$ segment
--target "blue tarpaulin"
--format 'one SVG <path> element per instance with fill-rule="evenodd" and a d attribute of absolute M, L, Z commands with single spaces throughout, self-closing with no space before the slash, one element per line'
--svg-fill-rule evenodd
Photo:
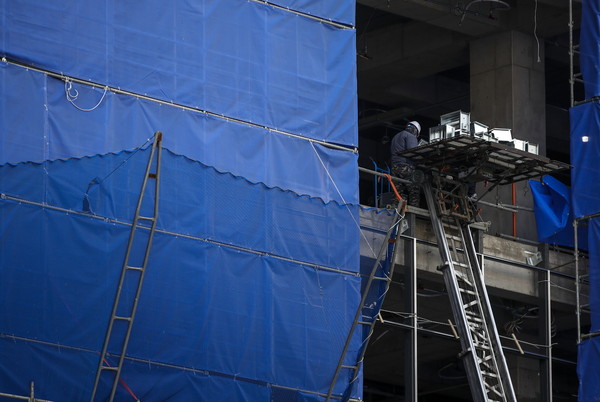
<path fill-rule="evenodd" d="M 590 99 L 596 96 L 600 96 L 600 44 L 598 40 L 600 37 L 600 3 L 595 0 L 582 0 L 580 36 L 579 47 L 580 68 L 584 81 L 584 90 L 586 99 Z"/>
<path fill-rule="evenodd" d="M 129 96 L 107 92 L 98 108 L 90 112 L 83 112 L 74 107 L 66 98 L 64 82 L 35 71 L 0 62 L 0 107 L 4 114 L 0 122 L 3 145 L 0 149 L 0 164 L 86 156 L 120 151 L 140 147 L 157 128 L 164 132 L 164 145 L 174 152 L 214 167 L 274 187 L 280 187 L 300 193 L 340 202 L 358 203 L 357 189 L 358 183 L 357 154 L 333 149 L 295 137 L 281 134 L 271 130 Z M 80 93 L 77 105 L 93 106 L 102 95 L 102 91 L 83 85 L 74 84 Z M 323 174 L 325 167 L 331 176 Z"/>
<path fill-rule="evenodd" d="M 589 221 L 589 241 L 590 245 L 589 250 L 589 302 L 591 313 L 591 323 L 590 332 L 600 332 L 600 218 L 596 218 Z"/>
<path fill-rule="evenodd" d="M 584 218 L 600 212 L 600 188 L 596 185 L 600 180 L 600 124 L 600 105 L 597 101 L 587 103 L 571 108 L 570 112 L 571 122 L 571 133 L 572 195 L 573 214 L 577 218 Z M 589 300 L 591 316 L 591 332 L 600 331 L 600 225 L 596 219 L 582 221 L 581 225 L 587 225 L 588 231 L 589 259 Z M 580 382 L 579 393 L 579 401 L 590 401 L 597 400 L 598 392 L 596 373 L 600 370 L 598 356 L 598 338 L 593 338 L 579 345 L 578 373 Z"/>
<path fill-rule="evenodd" d="M 162 189 L 158 228 L 128 354 L 131 360 L 142 359 L 149 367 L 165 365 L 184 370 L 201 370 L 242 381 L 297 388 L 305 391 L 326 392 L 360 296 L 360 278 L 350 271 L 358 269 L 358 247 L 347 247 L 359 241 L 350 212 L 357 214 L 356 206 L 339 205 L 250 182 L 169 152 L 163 152 Z M 130 222 L 148 151 L 85 158 L 1 166 L 0 238 L 4 247 L 0 257 L 0 297 L 3 310 L 0 332 L 8 345 L 2 349 L 6 371 L 18 361 L 22 348 L 13 348 L 13 337 L 36 344 L 25 349 L 53 355 L 65 348 L 85 355 L 85 368 L 61 364 L 64 358 L 47 357 L 44 366 L 22 368 L 38 383 L 39 397 L 57 400 L 74 376 L 78 381 L 73 400 L 84 400 L 91 387 L 96 366 L 94 360 L 102 343 L 128 235 Z M 153 377 L 162 375 L 160 369 L 129 372 L 125 367 L 123 375 L 131 383 L 160 384 Z M 172 400 L 188 400 L 199 392 L 210 396 L 206 388 L 172 389 L 182 395 Z M 144 400 L 162 400 L 153 390 L 140 385 L 136 390 Z M 15 392 L 28 384 L 13 382 L 3 378 L 0 384 Z"/>
<path fill-rule="evenodd" d="M 596 184 L 600 179 L 600 132 L 600 104 L 596 101 L 587 103 L 571 108 L 570 114 L 571 118 L 571 164 L 574 166 L 572 170 L 572 200 L 574 217 L 581 218 L 590 216 L 600 212 L 600 189 Z M 600 295 L 597 291 L 600 287 L 600 282 L 594 280 L 600 270 L 600 255 L 598 251 L 600 240 L 600 232 L 597 227 L 597 218 L 581 222 L 588 225 L 589 234 L 588 238 L 590 257 L 589 261 L 590 287 L 590 298 L 592 325 L 592 331 L 600 331 Z"/>
<path fill-rule="evenodd" d="M 73 0 L 57 3 L 35 0 L 5 1 L 0 8 L 2 56 L 71 76 L 171 102 L 197 108 L 229 117 L 304 136 L 349 145 L 358 145 L 355 122 L 357 118 L 355 33 L 354 29 L 343 29 L 259 2 L 244 0 L 175 1 L 164 5 L 156 1 L 140 4 L 113 0 L 91 4 Z M 346 0 L 324 7 L 322 1 L 306 0 L 301 2 L 306 9 L 348 10 L 355 2 Z"/>
<path fill-rule="evenodd" d="M 570 109 L 571 141 L 571 164 L 573 168 L 571 172 L 571 184 L 573 191 L 572 201 L 574 217 L 578 218 L 599 212 L 600 198 L 600 188 L 593 184 L 598 183 L 600 176 L 600 126 L 600 103 L 596 101 L 576 106 Z"/>
<path fill-rule="evenodd" d="M 536 219 L 537 232 L 539 241 L 551 244 L 574 247 L 574 233 L 571 196 L 571 192 L 569 188 L 561 182 L 551 176 L 544 176 L 540 182 L 536 181 L 530 181 L 529 183 L 534 200 L 534 211 Z M 588 232 L 586 226 L 580 225 L 578 228 L 578 248 L 588 250 Z"/>
<path fill-rule="evenodd" d="M 578 346 L 578 361 L 577 370 L 579 381 L 579 401 L 584 402 L 600 401 L 600 370 L 596 369 L 600 360 L 600 338 L 596 337 L 581 342 Z"/>
<path fill-rule="evenodd" d="M 600 180 L 600 105 L 598 101 L 590 101 L 570 109 L 571 134 L 572 194 L 573 213 L 575 218 L 586 218 L 582 223 L 588 225 L 589 261 L 589 299 L 591 315 L 590 333 L 600 331 L 600 224 L 597 218 L 590 218 L 600 212 L 600 188 L 597 184 Z M 600 95 L 600 75 L 598 66 L 600 65 L 600 6 L 598 1 L 582 1 L 582 15 L 580 49 L 581 70 L 585 81 L 585 95 L 587 100 Z M 599 400 L 598 373 L 600 371 L 598 347 L 600 340 L 596 337 L 583 342 L 579 346 L 578 374 L 580 382 L 579 393 L 579 401 L 590 401 Z"/>
<path fill-rule="evenodd" d="M 357 143 L 354 2 L 346 0 L 332 4 L 314 0 L 261 2 L 242 0 L 214 0 L 134 3 L 113 1 L 99 3 L 68 1 L 58 5 L 38 0 L 0 1 L 0 82 L 0 392 L 28 395 L 30 380 L 35 383 L 36 397 L 49 400 L 89 400 L 123 261 L 152 135 L 157 130 L 164 132 L 158 222 L 144 284 L 117 393 L 117 400 L 172 401 L 321 401 L 327 392 L 361 296 L 357 153 L 352 149 Z M 362 333 L 353 338 L 344 364 L 356 364 Z M 333 391 L 340 396 L 351 379 L 344 373 Z M 109 345 L 108 365 L 116 365 L 118 347 Z M 352 397 L 361 398 L 360 379 L 352 390 Z M 100 391 L 109 389 L 108 377 L 102 377 Z"/>

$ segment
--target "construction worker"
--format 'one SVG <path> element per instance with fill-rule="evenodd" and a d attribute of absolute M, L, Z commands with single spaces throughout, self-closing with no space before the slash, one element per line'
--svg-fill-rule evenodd
<path fill-rule="evenodd" d="M 412 121 L 407 124 L 405 129 L 397 133 L 392 140 L 391 145 L 391 157 L 392 167 L 391 171 L 393 176 L 408 180 L 412 179 L 414 171 L 414 164 L 408 159 L 399 155 L 400 152 L 413 148 L 418 146 L 418 139 L 421 129 L 420 124 L 416 121 Z M 419 206 L 420 198 L 420 189 L 418 185 L 412 184 L 402 185 L 398 187 L 401 196 L 406 200 L 408 200 L 408 204 L 412 206 Z"/>

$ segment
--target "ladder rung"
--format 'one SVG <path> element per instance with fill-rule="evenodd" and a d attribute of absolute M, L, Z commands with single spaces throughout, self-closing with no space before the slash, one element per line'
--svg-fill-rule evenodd
<path fill-rule="evenodd" d="M 461 292 L 466 294 L 473 295 L 477 295 L 477 293 L 471 290 L 465 289 L 461 289 L 463 288 L 459 289 Z"/>
<path fill-rule="evenodd" d="M 370 322 L 364 321 L 358 321 L 357 323 L 360 325 L 370 325 L 368 326 L 372 325 L 375 321 Z"/>
<path fill-rule="evenodd" d="M 457 266 L 463 267 L 464 268 L 468 268 L 469 266 L 468 264 L 462 263 L 461 262 L 453 261 L 453 264 Z"/>
<path fill-rule="evenodd" d="M 468 315 L 467 313 L 467 321 L 477 323 L 482 323 L 484 322 L 482 318 L 478 316 L 474 315 Z"/>
<path fill-rule="evenodd" d="M 138 219 L 141 220 L 154 221 L 155 219 L 154 217 L 138 216 Z"/>
<path fill-rule="evenodd" d="M 116 371 L 114 372 L 118 371 L 118 367 L 106 366 L 103 365 L 102 364 L 101 369 L 111 371 Z"/>
<path fill-rule="evenodd" d="M 485 342 L 486 340 L 487 342 L 487 335 L 486 331 L 483 330 L 481 325 L 476 323 L 469 323 L 469 328 L 474 335 L 476 335 Z"/>
<path fill-rule="evenodd" d="M 493 392 L 497 395 L 503 398 L 504 398 L 504 396 L 498 388 L 497 386 L 487 386 L 488 390 Z"/>
<path fill-rule="evenodd" d="M 113 318 L 116 320 L 119 320 L 131 322 L 132 318 L 130 317 L 116 316 L 116 314 Z"/>
<path fill-rule="evenodd" d="M 340 367 L 344 369 L 350 369 L 357 370 L 358 368 L 357 366 L 353 366 L 341 365 Z"/>
<path fill-rule="evenodd" d="M 462 243 L 462 238 L 457 236 L 453 235 L 446 234 L 446 238 L 449 240 L 453 240 Z"/>
<path fill-rule="evenodd" d="M 473 285 L 467 276 L 468 275 L 466 275 L 459 271 L 455 271 L 456 276 L 462 280 L 464 282 L 470 286 L 473 287 Z"/>
<path fill-rule="evenodd" d="M 484 344 L 474 343 L 475 348 L 481 350 L 485 351 L 489 351 L 491 350 L 489 346 L 486 344 Z M 481 363 L 483 363 L 488 360 L 490 360 L 486 358 L 489 356 L 485 356 L 487 357 L 481 359 Z"/>
<path fill-rule="evenodd" d="M 468 303 L 463 305 L 464 308 L 469 308 L 476 305 L 477 303 L 478 305 L 478 301 L 476 300 L 474 300 Z"/>
<path fill-rule="evenodd" d="M 126 266 L 126 269 L 130 270 L 139 271 L 143 271 L 143 268 L 140 267 Z"/>

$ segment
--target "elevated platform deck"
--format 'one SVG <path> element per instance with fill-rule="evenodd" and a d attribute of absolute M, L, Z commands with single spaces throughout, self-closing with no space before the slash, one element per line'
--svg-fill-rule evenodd
<path fill-rule="evenodd" d="M 501 185 L 538 177 L 571 168 L 569 164 L 551 160 L 545 157 L 516 149 L 510 146 L 467 136 L 458 136 L 428 144 L 402 152 L 401 155 L 412 160 L 417 169 L 428 172 L 450 175 L 459 180 L 467 182 L 486 181 Z"/>

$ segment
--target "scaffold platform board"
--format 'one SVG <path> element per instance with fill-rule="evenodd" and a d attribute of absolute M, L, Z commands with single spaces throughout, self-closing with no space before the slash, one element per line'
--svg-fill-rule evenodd
<path fill-rule="evenodd" d="M 523 180 L 530 179 L 572 168 L 568 164 L 514 148 L 509 145 L 502 144 L 468 136 L 457 136 L 414 148 L 400 153 L 400 155 L 413 161 L 417 169 L 451 175 L 463 181 L 472 182 L 484 180 L 498 184 L 508 184 Z"/>

